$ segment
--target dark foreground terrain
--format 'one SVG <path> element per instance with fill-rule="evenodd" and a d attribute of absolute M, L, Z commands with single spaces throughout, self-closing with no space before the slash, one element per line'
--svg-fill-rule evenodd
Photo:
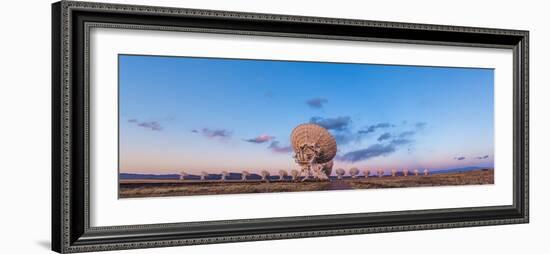
<path fill-rule="evenodd" d="M 313 191 L 332 190 L 359 189 L 394 188 L 409 187 L 443 186 L 460 185 L 471 185 L 494 184 L 494 170 L 489 170 L 477 170 L 460 173 L 456 173 L 438 174 L 426 176 L 398 176 L 370 177 L 346 178 L 339 180 L 334 179 L 328 182 L 305 181 L 307 182 L 279 181 L 263 182 L 256 180 L 247 182 L 231 180 L 223 182 L 217 181 L 177 180 L 150 179 L 144 180 L 136 179 L 120 181 L 119 198 L 157 197 L 224 194 L 281 192 Z"/>

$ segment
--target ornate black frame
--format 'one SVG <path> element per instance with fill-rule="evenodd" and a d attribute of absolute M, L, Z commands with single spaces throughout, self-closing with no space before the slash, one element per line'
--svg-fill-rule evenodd
<path fill-rule="evenodd" d="M 529 186 L 528 181 L 528 31 L 372 21 L 249 13 L 128 5 L 63 1 L 52 4 L 52 250 L 63 253 L 185 245 L 355 234 L 506 224 L 528 223 Z M 142 29 L 247 34 L 252 35 L 392 42 L 434 45 L 454 45 L 476 47 L 513 49 L 514 58 L 514 102 L 513 106 L 514 150 L 514 189 L 513 206 L 474 207 L 446 209 L 310 216 L 203 222 L 102 227 L 89 227 L 88 161 L 88 32 L 91 27 L 112 27 L 130 29 Z"/>

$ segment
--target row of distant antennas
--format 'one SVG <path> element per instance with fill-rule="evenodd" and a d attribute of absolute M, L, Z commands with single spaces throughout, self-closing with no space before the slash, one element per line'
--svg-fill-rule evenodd
<path fill-rule="evenodd" d="M 268 179 L 271 175 L 269 171 L 264 170 L 260 172 L 261 180 L 268 180 Z M 286 178 L 285 177 L 289 176 L 288 172 L 284 170 L 280 170 L 279 173 L 279 180 L 283 180 Z M 241 174 L 242 178 L 240 179 L 243 181 L 249 180 L 246 178 L 252 174 L 248 171 L 242 171 Z M 290 175 L 291 176 L 293 180 L 297 179 L 300 172 L 296 170 L 291 170 Z M 221 174 L 221 179 L 222 181 L 226 180 L 227 176 L 229 175 L 229 171 L 222 171 Z M 200 175 L 200 180 L 206 180 L 206 177 L 211 174 L 210 173 L 203 171 Z M 185 172 L 181 172 L 180 175 L 180 180 L 183 180 L 186 176 L 190 175 L 189 174 Z"/>
<path fill-rule="evenodd" d="M 418 176 L 422 175 L 426 176 L 430 175 L 430 169 L 425 169 L 421 171 L 417 169 L 410 171 L 407 168 L 400 171 L 393 169 L 390 172 L 392 177 L 397 177 L 399 172 L 403 176 L 407 176 L 411 175 Z M 292 180 L 298 180 L 300 175 L 300 171 L 296 170 L 291 170 L 290 174 L 285 170 L 279 170 L 279 180 L 285 180 L 285 177 L 290 176 Z M 385 174 L 385 170 L 367 170 L 369 169 L 361 171 L 363 172 L 363 177 L 367 178 L 371 176 L 378 177 L 383 177 Z M 360 177 L 360 170 L 357 168 L 351 168 L 348 173 L 352 178 L 356 178 Z M 268 181 L 270 176 L 270 172 L 265 170 L 260 171 L 261 180 Z M 341 168 L 335 170 L 338 179 L 342 179 L 346 173 L 345 169 Z M 248 181 L 247 177 L 252 174 L 248 171 L 242 171 L 241 174 L 242 178 L 240 179 L 243 181 Z M 228 171 L 221 171 L 221 180 L 224 181 L 226 180 L 229 173 Z M 206 180 L 206 178 L 210 173 L 203 171 L 200 176 L 200 180 L 202 181 Z M 180 172 L 180 181 L 190 174 L 185 172 Z"/>
<path fill-rule="evenodd" d="M 397 177 L 399 172 L 403 176 L 407 176 L 411 175 L 418 176 L 422 175 L 426 176 L 430 175 L 430 170 L 428 169 L 421 170 L 415 169 L 411 171 L 407 170 L 409 169 L 404 169 L 400 171 L 396 169 L 392 169 L 390 172 L 392 177 Z M 370 170 L 366 169 L 368 170 L 363 170 L 363 175 L 366 179 L 367 178 L 373 174 L 372 176 L 383 177 L 385 174 L 385 170 L 379 169 L 381 170 Z M 359 177 L 359 172 L 361 171 L 357 168 L 352 168 L 349 170 L 349 174 L 352 178 L 356 178 Z M 338 178 L 338 179 L 342 179 L 345 174 L 346 173 L 344 169 L 340 168 L 335 171 L 335 172 Z"/>

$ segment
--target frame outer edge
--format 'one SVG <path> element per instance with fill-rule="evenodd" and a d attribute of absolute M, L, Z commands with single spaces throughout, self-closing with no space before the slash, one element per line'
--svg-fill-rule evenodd
<path fill-rule="evenodd" d="M 524 154 L 523 158 L 524 160 L 524 164 L 523 168 L 524 172 L 524 178 L 523 182 L 524 186 L 524 193 L 525 197 L 524 202 L 524 223 L 529 223 L 530 217 L 530 185 L 529 181 L 530 162 L 529 158 L 530 148 L 530 135 L 529 122 L 530 116 L 529 97 L 530 99 L 529 91 L 530 93 L 529 84 L 529 60 L 530 48 L 529 31 L 525 31 L 523 39 L 523 59 L 521 68 L 523 69 L 523 78 L 522 82 L 524 87 L 524 98 L 523 111 L 524 117 L 523 121 L 524 139 L 524 148 L 523 146 Z"/>
<path fill-rule="evenodd" d="M 61 30 L 60 26 L 61 22 L 60 17 L 60 3 L 58 2 L 51 5 L 52 25 L 51 40 L 52 44 L 51 61 L 52 66 L 51 69 L 52 75 L 51 79 L 52 85 L 51 91 L 52 105 L 52 150 L 51 154 L 52 158 L 51 167 L 51 191 L 52 195 L 51 206 L 51 249 L 57 252 L 61 252 L 61 214 L 62 210 L 61 205 L 61 189 L 60 182 L 61 170 L 60 166 L 61 162 L 61 155 L 60 151 L 61 137 L 60 133 L 61 129 L 61 104 L 60 99 L 61 85 L 60 42 L 61 37 L 60 34 Z"/>
<path fill-rule="evenodd" d="M 134 5 L 118 3 L 109 3 L 63 0 L 75 8 L 92 10 L 104 12 L 113 11 L 134 14 L 144 14 L 148 13 L 172 16 L 205 17 L 232 19 L 259 20 L 297 22 L 316 24 L 342 25 L 372 27 L 403 29 L 413 29 L 431 31 L 465 32 L 470 33 L 500 35 L 523 36 L 529 31 L 523 30 L 494 28 L 432 24 L 416 23 L 408 23 L 392 21 L 363 20 L 359 19 L 352 19 L 328 17 L 308 16 L 246 12 L 218 10 L 185 8 L 161 6 L 143 5 Z"/>
<path fill-rule="evenodd" d="M 71 160 L 71 138 L 72 108 L 71 85 L 72 68 L 71 57 L 71 44 L 70 39 L 71 33 L 70 7 L 72 3 L 67 1 L 60 1 L 61 34 L 61 46 L 60 55 L 62 66 L 61 80 L 60 81 L 61 89 L 60 93 L 61 97 L 61 124 L 62 122 L 61 137 L 62 142 L 61 146 L 62 160 L 61 168 L 62 172 L 60 185 L 62 189 L 61 204 L 62 208 L 61 217 L 62 232 L 61 239 L 61 246 L 60 253 L 68 253 L 73 252 L 71 249 L 71 186 L 71 171 L 72 167 Z"/>
<path fill-rule="evenodd" d="M 51 57 L 53 62 L 57 56 L 59 63 L 59 79 L 57 83 L 52 74 L 53 83 L 59 85 L 56 95 L 55 86 L 52 90 L 53 103 L 57 102 L 59 119 L 53 119 L 54 125 L 56 120 L 60 127 L 57 133 L 59 146 L 55 147 L 56 141 L 52 142 L 54 150 L 59 150 L 59 176 L 57 185 L 61 193 L 59 203 L 59 247 L 54 242 L 57 238 L 54 234 L 56 222 L 52 222 L 52 249 L 59 252 L 64 253 L 146 248 L 247 241 L 254 241 L 356 234 L 463 227 L 506 224 L 529 223 L 529 161 L 528 157 L 529 141 L 528 73 L 529 69 L 528 55 L 529 31 L 466 27 L 389 22 L 281 15 L 202 10 L 132 5 L 63 1 L 53 4 L 52 9 L 59 5 L 58 26 L 52 20 L 52 33 L 59 29 L 59 45 L 51 45 L 59 48 L 59 55 Z M 513 36 L 521 36 L 521 50 L 522 54 L 519 66 L 517 66 L 522 72 L 520 85 L 523 93 L 522 104 L 519 112 L 523 117 L 522 127 L 523 155 L 521 159 L 523 163 L 522 171 L 523 181 L 524 202 L 522 217 L 481 221 L 469 221 L 374 227 L 370 228 L 340 229 L 331 230 L 290 232 L 267 234 L 248 234 L 239 236 L 207 237 L 196 239 L 164 240 L 137 242 L 110 243 L 93 245 L 74 245 L 71 241 L 71 171 L 72 167 L 71 154 L 72 95 L 71 86 L 72 79 L 71 20 L 70 14 L 72 9 L 100 11 L 115 11 L 140 14 L 153 14 L 200 17 L 205 16 L 219 16 L 231 19 L 276 20 L 313 23 L 318 24 L 335 24 L 376 27 L 429 30 L 434 31 L 460 31 L 469 33 L 494 34 Z M 53 161 L 57 158 L 52 158 L 52 172 L 57 172 Z M 52 200 L 52 213 L 56 208 L 56 201 Z M 52 174 L 52 183 L 57 181 Z M 52 65 L 52 73 L 56 67 Z M 52 194 L 56 187 L 52 186 Z"/>

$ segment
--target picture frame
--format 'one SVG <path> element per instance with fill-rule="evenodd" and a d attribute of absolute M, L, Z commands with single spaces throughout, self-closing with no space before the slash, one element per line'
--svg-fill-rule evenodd
<path fill-rule="evenodd" d="M 62 1 L 52 4 L 52 250 L 63 253 L 115 250 L 250 241 L 420 230 L 525 223 L 529 222 L 529 31 L 359 20 L 219 11 L 116 4 Z M 95 227 L 90 224 L 91 195 L 90 188 L 90 140 L 89 59 L 90 49 L 89 32 L 91 27 L 182 32 L 190 31 L 197 32 L 295 38 L 324 39 L 343 41 L 375 42 L 435 46 L 455 46 L 477 48 L 493 48 L 513 50 L 513 108 L 508 114 L 513 114 L 513 205 L 396 211 L 259 218 L 186 222 L 104 226 Z"/>

